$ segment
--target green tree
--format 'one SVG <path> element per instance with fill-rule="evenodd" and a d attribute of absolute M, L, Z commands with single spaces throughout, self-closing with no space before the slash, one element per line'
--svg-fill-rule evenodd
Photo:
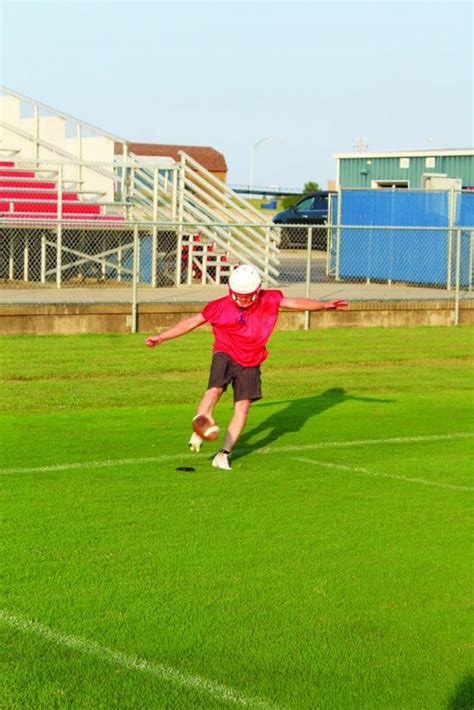
<path fill-rule="evenodd" d="M 308 194 L 312 192 L 319 191 L 320 187 L 318 183 L 313 181 L 310 181 L 306 182 L 303 188 L 303 193 L 301 194 L 305 195 Z"/>
<path fill-rule="evenodd" d="M 281 206 L 284 211 L 301 199 L 304 195 L 320 190 L 319 184 L 314 181 L 309 181 L 304 184 L 302 192 L 298 195 L 292 195 L 286 196 L 281 199 Z"/>

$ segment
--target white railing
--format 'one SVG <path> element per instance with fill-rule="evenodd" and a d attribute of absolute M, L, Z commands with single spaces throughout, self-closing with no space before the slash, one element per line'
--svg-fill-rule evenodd
<path fill-rule="evenodd" d="M 131 202 L 134 217 L 140 220 L 157 221 L 177 221 L 180 239 L 183 235 L 182 224 L 186 222 L 198 222 L 202 225 L 201 232 L 209 242 L 214 242 L 220 250 L 229 254 L 234 261 L 251 261 L 260 271 L 266 285 L 277 284 L 279 271 L 279 230 L 273 227 L 261 213 L 188 155 L 181 151 L 181 162 L 165 169 L 140 162 L 136 156 L 129 155 L 128 167 L 121 167 L 128 177 L 120 179 L 125 187 L 126 199 Z M 178 239 L 178 251 L 182 247 Z"/>
<path fill-rule="evenodd" d="M 266 285 L 276 284 L 279 272 L 279 233 L 261 213 L 186 153 L 181 152 L 180 162 L 163 169 L 128 153 L 128 142 L 124 139 L 8 88 L 0 85 L 1 118 L 0 123 L 0 157 L 12 157 L 16 164 L 35 170 L 38 176 L 46 174 L 54 180 L 58 198 L 57 218 L 62 216 L 62 192 L 70 188 L 81 193 L 80 200 L 86 200 L 86 194 L 97 197 L 106 211 L 120 214 L 127 221 L 175 222 L 178 235 L 178 251 L 185 233 L 183 222 L 203 222 L 202 237 L 236 261 L 252 261 L 260 271 Z M 122 144 L 122 155 L 118 160 L 115 156 L 116 143 Z M 15 211 L 13 199 L 10 211 Z M 95 160 L 86 160 L 93 155 Z"/>
<path fill-rule="evenodd" d="M 113 163 L 116 143 L 122 144 L 122 157 L 127 158 L 128 143 L 125 139 L 90 124 L 50 106 L 0 85 L 0 103 L 2 119 L 0 121 L 0 153 L 2 157 L 12 156 L 16 160 L 32 159 L 37 161 L 41 159 L 63 160 L 94 163 L 107 162 Z M 95 168 L 99 174 L 107 176 L 100 168 Z M 25 106 L 28 110 L 26 116 Z"/>

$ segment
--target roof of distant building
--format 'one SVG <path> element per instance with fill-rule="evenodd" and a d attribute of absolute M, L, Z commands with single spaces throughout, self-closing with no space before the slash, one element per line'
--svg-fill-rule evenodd
<path fill-rule="evenodd" d="M 349 153 L 336 153 L 333 157 L 337 159 L 346 159 L 350 158 L 354 159 L 361 158 L 409 157 L 452 156 L 474 156 L 474 148 L 457 149 L 436 149 L 408 150 L 402 151 L 398 150 L 388 151 L 356 151 Z"/>
<path fill-rule="evenodd" d="M 128 142 L 128 148 L 129 152 L 139 156 L 160 157 L 169 157 L 176 161 L 180 160 L 179 151 L 183 151 L 205 168 L 212 172 L 227 172 L 227 165 L 223 154 L 211 147 L 205 146 L 169 145 L 164 144 L 142 143 L 138 143 Z M 122 143 L 115 143 L 115 153 L 118 154 L 122 153 L 123 147 Z"/>

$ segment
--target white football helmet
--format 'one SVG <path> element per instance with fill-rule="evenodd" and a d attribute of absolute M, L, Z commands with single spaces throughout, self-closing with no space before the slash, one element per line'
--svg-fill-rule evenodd
<path fill-rule="evenodd" d="M 260 275 L 254 266 L 247 264 L 243 264 L 236 267 L 232 272 L 229 278 L 229 291 L 233 299 L 237 300 L 238 296 L 251 296 L 254 301 L 261 286 L 261 279 Z"/>

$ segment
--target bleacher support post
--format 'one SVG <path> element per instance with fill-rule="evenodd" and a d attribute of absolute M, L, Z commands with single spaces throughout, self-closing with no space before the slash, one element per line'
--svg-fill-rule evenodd
<path fill-rule="evenodd" d="M 176 261 L 176 287 L 181 286 L 182 262 L 182 246 L 183 232 L 184 210 L 185 169 L 185 155 L 181 155 L 179 170 L 179 179 L 176 196 L 177 198 L 177 215 L 178 219 L 177 236 Z M 188 252 L 188 259 L 191 259 L 192 255 Z"/>
<path fill-rule="evenodd" d="M 39 150 L 40 146 L 39 141 L 39 127 L 40 123 L 39 118 L 39 107 L 36 103 L 34 106 L 34 151 L 33 153 L 35 161 L 39 161 Z"/>
<path fill-rule="evenodd" d="M 82 174 L 83 169 L 82 164 L 82 132 L 80 123 L 76 123 L 76 156 L 78 163 L 77 175 L 78 183 L 78 188 L 81 189 L 82 187 Z"/>
<path fill-rule="evenodd" d="M 158 167 L 154 165 L 153 172 L 153 208 L 152 215 L 153 223 L 152 232 L 151 277 L 151 283 L 152 287 L 157 287 L 157 265 L 156 261 L 157 257 L 157 231 L 158 211 L 158 180 L 159 176 L 158 171 Z"/>
<path fill-rule="evenodd" d="M 58 166 L 57 177 L 57 216 L 58 220 L 62 220 L 62 214 L 63 192 L 63 164 L 59 162 Z"/>
<path fill-rule="evenodd" d="M 62 163 L 58 163 L 57 180 L 58 201 L 57 206 L 57 217 L 58 221 L 57 228 L 57 243 L 56 266 L 56 285 L 59 290 L 61 288 L 62 274 L 62 212 L 63 194 L 62 196 L 63 188 L 63 167 Z"/>
<path fill-rule="evenodd" d="M 174 221 L 176 220 L 177 206 L 177 191 L 178 171 L 175 165 L 173 169 L 172 178 L 172 185 L 171 208 L 171 220 Z"/>

